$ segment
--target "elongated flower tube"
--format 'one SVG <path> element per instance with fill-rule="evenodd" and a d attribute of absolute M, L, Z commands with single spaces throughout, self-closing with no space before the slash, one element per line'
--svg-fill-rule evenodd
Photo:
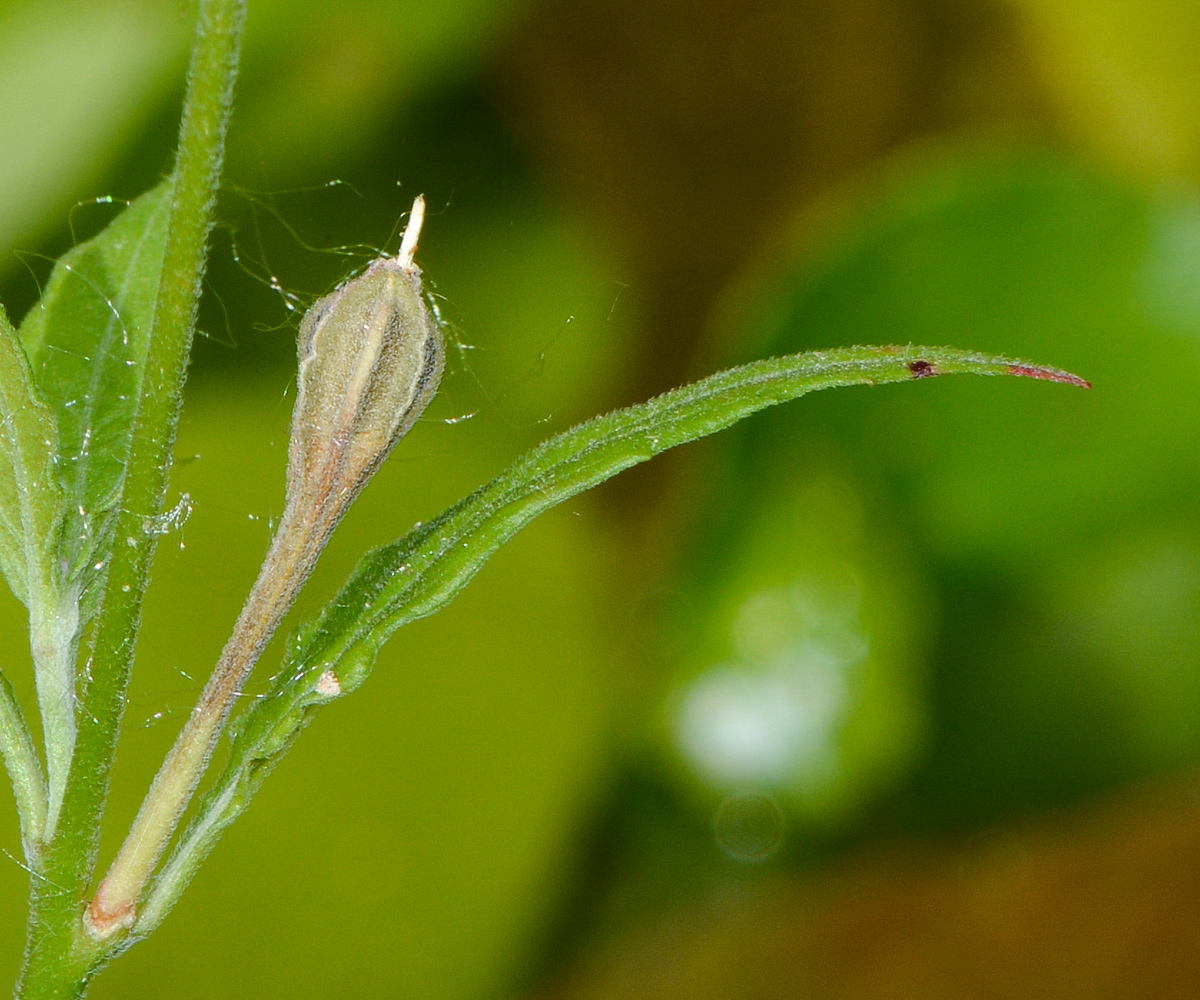
<path fill-rule="evenodd" d="M 426 306 L 420 270 L 413 261 L 423 220 L 424 200 L 416 198 L 397 258 L 379 258 L 365 272 L 314 304 L 300 325 L 298 389 L 291 430 L 285 507 L 262 569 L 201 698 L 157 775 L 124 844 L 87 910 L 86 921 L 91 936 L 101 940 L 134 923 L 139 896 L 166 846 L 204 770 L 236 696 L 313 567 L 339 521 L 399 440 L 410 430 L 435 393 L 444 368 L 444 347 L 439 327 Z"/>

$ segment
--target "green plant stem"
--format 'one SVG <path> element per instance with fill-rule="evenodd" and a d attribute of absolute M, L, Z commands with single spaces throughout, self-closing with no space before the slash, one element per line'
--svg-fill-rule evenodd
<path fill-rule="evenodd" d="M 208 763 L 215 744 L 239 690 L 315 564 L 336 523 L 336 517 L 313 518 L 313 511 L 289 503 L 256 581 L 208 684 L 160 769 L 110 869 L 88 909 L 92 932 L 100 938 L 133 925 L 137 917 L 136 906 L 154 869 L 175 830 Z"/>
<path fill-rule="evenodd" d="M 116 544 L 81 695 L 77 745 L 56 836 L 47 846 L 43 868 L 33 877 L 26 953 L 16 995 L 26 1000 L 83 996 L 89 979 L 120 945 L 99 945 L 84 929 L 82 917 L 94 871 L 100 827 L 134 654 L 142 604 L 156 541 L 154 519 L 163 506 L 220 173 L 245 16 L 246 0 L 201 0 L 190 66 L 175 168 L 167 243 L 131 451 L 122 490 Z"/>

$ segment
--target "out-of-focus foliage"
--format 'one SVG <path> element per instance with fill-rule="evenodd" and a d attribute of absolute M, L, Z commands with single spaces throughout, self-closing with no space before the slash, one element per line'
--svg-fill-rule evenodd
<path fill-rule="evenodd" d="M 677 628 L 682 676 L 667 703 L 667 737 L 700 784 L 723 796 L 735 796 L 747 789 L 771 792 L 802 823 L 841 821 L 908 768 L 924 733 L 924 664 L 928 651 L 930 607 L 906 547 L 872 517 L 860 484 L 829 455 L 786 446 L 758 462 L 730 458 L 731 465 L 708 498 L 715 510 L 702 521 L 700 558 L 688 574 L 687 595 Z"/>
<path fill-rule="evenodd" d="M 380 133 L 422 93 L 470 75 L 503 40 L 503 32 L 525 11 L 530 0 L 450 0 L 433 4 L 402 0 L 359 0 L 334 4 L 316 0 L 262 0 L 253 7 L 247 26 L 240 125 L 231 142 L 231 156 L 247 170 L 260 165 L 273 187 L 297 179 L 305 183 L 326 172 L 338 173 L 342 163 L 372 149 Z"/>
<path fill-rule="evenodd" d="M 659 936 L 644 929 L 713 901 L 767 898 L 813 855 L 898 830 L 959 830 L 1110 788 L 1137 775 L 1200 759 L 1200 508 L 1196 508 L 1200 305 L 1196 12 L 1186 3 L 937 0 L 412 2 L 253 0 L 220 216 L 171 502 L 187 491 L 192 515 L 160 548 L 104 849 L 111 852 L 220 648 L 258 564 L 281 496 L 296 312 L 386 245 L 415 192 L 432 206 L 420 257 L 448 324 L 452 369 L 435 404 L 340 529 L 293 617 L 316 610 L 368 546 L 390 541 L 500 470 L 524 448 L 580 419 L 726 365 L 771 353 L 866 342 L 936 343 L 1036 358 L 1092 378 L 1090 395 L 1011 381 L 944 381 L 818 397 L 650 466 L 550 515 L 506 549 L 446 612 L 398 632 L 362 693 L 325 713 L 266 785 L 162 929 L 99 979 L 93 995 L 482 996 L 554 976 L 575 956 Z M 0 8 L 0 244 L 23 252 L 0 267 L 0 295 L 18 321 L 58 254 L 112 217 L 108 206 L 70 208 L 77 199 L 137 196 L 169 166 L 191 9 L 175 0 L 21 0 Z M 22 607 L 0 595 L 0 662 L 30 703 Z M 0 960 L 15 969 L 25 875 L 14 864 L 0 874 Z M 761 981 L 795 982 L 789 951 Z M 0 845 L 15 854 L 18 827 L 8 812 Z"/>
<path fill-rule="evenodd" d="M 61 207 L 72 196 L 83 197 L 99 171 L 111 164 L 121 143 L 129 141 L 130 132 L 160 102 L 163 89 L 179 86 L 173 75 L 182 69 L 188 29 L 175 4 L 161 0 L 10 0 L 0 6 L 0 169 L 0 244 L 6 253 L 27 246 L 27 240 L 61 224 Z"/>
<path fill-rule="evenodd" d="M 1149 5 L 1132 0 L 1114 0 L 1097 4 L 1069 0 L 1013 0 L 1013 5 L 1022 12 L 1042 76 L 1069 129 L 1087 145 L 1142 178 L 1194 181 L 1200 173 L 1200 80 L 1196 72 L 1192 42 L 1200 30 L 1200 10 L 1186 0 L 1163 0 Z"/>
<path fill-rule="evenodd" d="M 432 86 L 469 75 L 498 43 L 500 33 L 521 13 L 526 3 L 464 0 L 428 5 L 405 0 L 369 0 L 331 5 L 314 0 L 259 0 L 253 7 L 247 24 L 238 115 L 242 124 L 231 141 L 230 154 L 244 184 L 267 178 L 272 189 L 338 170 L 338 165 L 372 148 L 386 125 Z M 54 224 L 54 211 L 71 197 L 95 197 L 96 175 L 126 151 L 132 135 L 162 109 L 170 122 L 150 151 L 154 161 L 132 170 L 137 182 L 167 168 L 175 132 L 168 97 L 180 92 L 193 8 L 180 0 L 9 0 L 0 6 L 0 125 L 4 138 L 0 162 L 0 245 L 11 251 Z M 133 197 L 142 191 L 122 189 L 117 196 Z"/>
<path fill-rule="evenodd" d="M 884 391 L 864 399 L 836 401 L 822 413 L 774 415 L 741 432 L 759 477 L 777 477 L 803 460 L 814 437 L 851 456 L 897 536 L 908 539 L 940 597 L 940 650 L 934 655 L 948 712 L 931 759 L 929 780 L 960 808 L 994 815 L 1023 802 L 1041 800 L 1200 752 L 1200 690 L 1179 659 L 1200 655 L 1200 647 L 1181 648 L 1191 630 L 1194 585 L 1186 568 L 1200 514 L 1181 503 L 1200 474 L 1194 443 L 1200 435 L 1200 415 L 1186 386 L 1200 374 L 1200 316 L 1173 304 L 1186 300 L 1188 202 L 1145 197 L 1125 185 L 1055 158 L 932 148 L 863 200 L 854 234 L 752 320 L 751 337 L 767 329 L 767 352 L 818 346 L 836 338 L 865 339 L 886 328 L 900 342 L 918 338 L 993 343 L 1024 357 L 1046 352 L 1090 375 L 1097 389 L 1080 407 L 1014 392 L 962 394 L 941 385 L 914 401 Z M 1152 646 L 1101 638 L 1143 616 L 1154 621 Z"/>
<path fill-rule="evenodd" d="M 1183 997 L 1196 980 L 1200 887 L 1191 876 L 1200 842 L 1200 813 L 1188 782 L 1161 782 L 1063 816 L 1044 817 L 1006 829 L 986 831 L 958 845 L 901 844 L 862 854 L 831 870 L 777 879 L 768 890 L 722 900 L 642 932 L 596 962 L 583 963 L 553 995 L 572 1000 L 673 1000 L 681 996 L 706 1000 L 745 995 L 760 1000 L 789 1000 L 797 995 L 882 1000 L 903 996 L 962 998 L 1038 995 L 1049 988 L 1062 997 Z"/>

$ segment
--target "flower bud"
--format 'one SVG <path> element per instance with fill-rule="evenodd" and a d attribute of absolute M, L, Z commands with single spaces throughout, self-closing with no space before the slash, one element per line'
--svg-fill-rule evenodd
<path fill-rule="evenodd" d="M 118 855 L 88 908 L 85 923 L 93 938 L 100 941 L 135 923 L 137 902 L 195 789 L 231 707 L 260 654 L 291 605 L 342 515 L 400 438 L 410 429 L 434 395 L 443 371 L 444 351 L 440 330 L 425 305 L 419 267 L 412 263 L 424 213 L 424 199 L 417 197 L 398 257 L 378 259 L 361 275 L 314 304 L 300 326 L 298 392 L 293 417 L 285 508 L 260 573 L 201 698 L 164 762 Z M 336 694 L 338 679 L 332 673 L 326 683 L 329 695 Z"/>
<path fill-rule="evenodd" d="M 434 395 L 444 368 L 444 349 L 441 333 L 424 300 L 420 269 L 412 262 L 424 212 L 424 199 L 417 197 L 399 256 L 375 261 L 366 272 L 315 303 L 300 323 L 298 392 L 293 415 L 288 474 L 289 506 L 316 508 L 331 514 L 335 523 L 402 436 L 409 431 Z"/>

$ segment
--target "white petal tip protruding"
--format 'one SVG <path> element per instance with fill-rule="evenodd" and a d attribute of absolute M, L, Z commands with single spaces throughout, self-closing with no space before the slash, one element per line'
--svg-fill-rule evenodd
<path fill-rule="evenodd" d="M 417 248 L 425 212 L 425 203 L 423 195 L 418 195 L 413 203 L 408 223 L 403 236 L 397 260 L 401 267 L 408 269 L 413 267 L 413 261 Z"/>

